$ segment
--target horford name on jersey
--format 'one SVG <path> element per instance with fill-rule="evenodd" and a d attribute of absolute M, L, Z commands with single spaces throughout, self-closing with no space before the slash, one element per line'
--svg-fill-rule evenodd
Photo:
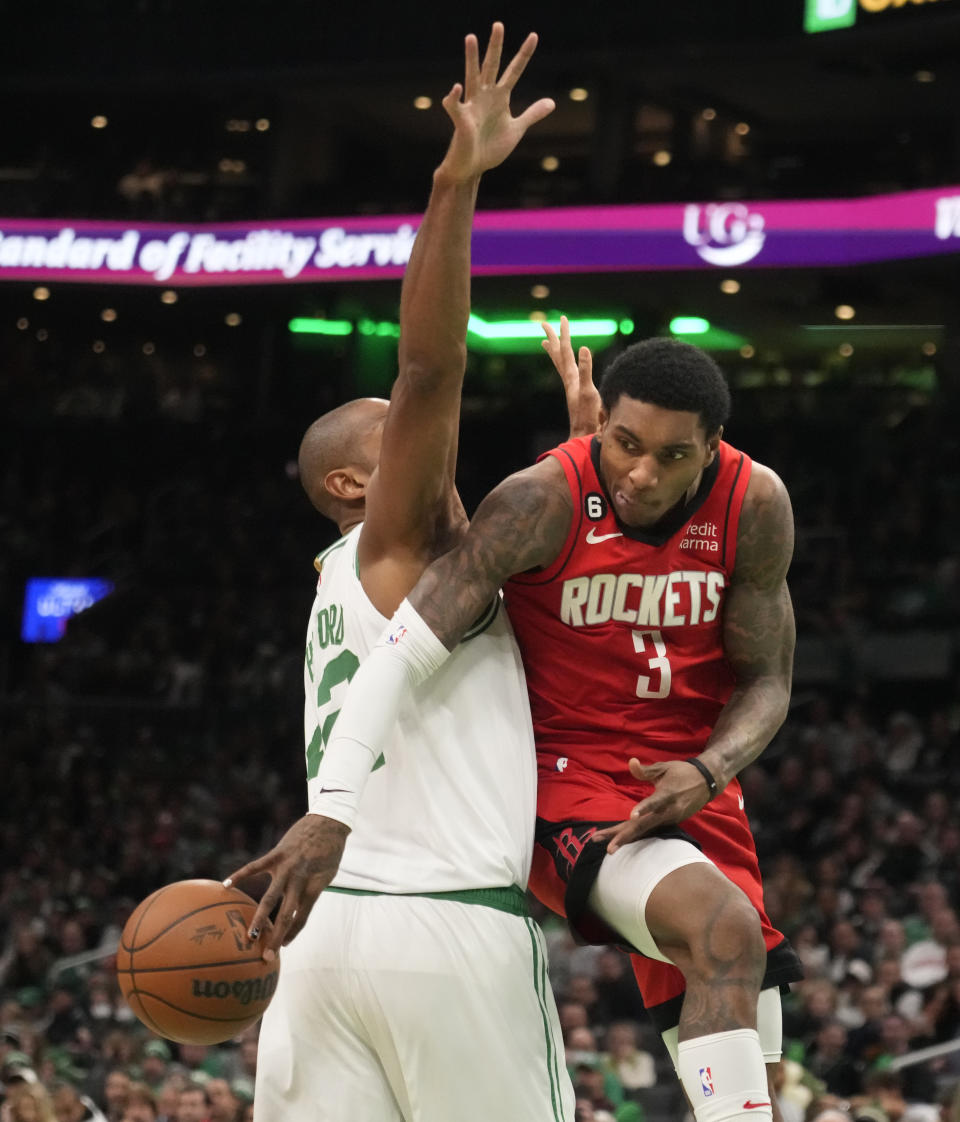
<path fill-rule="evenodd" d="M 562 622 L 574 627 L 590 626 L 613 621 L 643 627 L 675 627 L 708 623 L 716 619 L 726 582 L 726 575 L 721 571 L 681 570 L 667 574 L 605 573 L 571 578 L 563 582 L 560 611 Z"/>

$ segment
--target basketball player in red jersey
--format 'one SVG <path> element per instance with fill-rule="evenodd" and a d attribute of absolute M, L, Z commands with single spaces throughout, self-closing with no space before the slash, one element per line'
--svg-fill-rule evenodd
<path fill-rule="evenodd" d="M 404 688 L 416 687 L 436 653 L 435 638 L 449 652 L 502 585 L 523 656 L 538 744 L 538 845 L 530 887 L 586 937 L 630 946 L 641 991 L 663 1034 L 698 1122 L 772 1118 L 776 1112 L 763 1067 L 780 1055 L 779 985 L 800 976 L 799 960 L 763 912 L 759 870 L 736 775 L 762 751 L 787 715 L 795 632 L 786 576 L 793 545 L 792 511 L 778 476 L 721 440 L 730 398 L 720 369 L 703 351 L 673 340 L 653 339 L 629 347 L 612 365 L 602 381 L 598 434 L 569 441 L 498 486 L 481 504 L 462 543 L 431 565 L 390 623 L 389 638 L 369 657 L 350 690 L 357 698 L 376 696 L 381 721 L 393 703 L 387 662 L 405 661 Z M 379 734 L 347 698 L 337 733 L 366 745 Z"/>

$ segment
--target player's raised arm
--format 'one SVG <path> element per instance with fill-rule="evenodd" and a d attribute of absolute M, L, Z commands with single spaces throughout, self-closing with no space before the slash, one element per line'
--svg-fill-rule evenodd
<path fill-rule="evenodd" d="M 561 316 L 559 336 L 550 323 L 544 322 L 542 326 L 546 337 L 541 343 L 561 378 L 565 394 L 570 427 L 569 438 L 597 433 L 601 403 L 599 392 L 593 381 L 593 366 L 592 353 L 588 347 L 582 346 L 574 353 L 571 340 L 569 322 L 566 316 Z"/>
<path fill-rule="evenodd" d="M 419 574 L 425 553 L 432 557 L 453 539 L 443 531 L 461 529 L 466 519 L 454 486 L 462 382 L 466 363 L 466 338 L 470 304 L 470 238 L 479 181 L 483 172 L 506 160 L 530 126 L 550 114 L 555 103 L 541 98 L 515 117 L 511 114 L 510 97 L 536 46 L 537 36 L 531 33 L 501 73 L 504 26 L 495 22 L 481 63 L 476 36 L 466 37 L 464 79 L 445 96 L 443 105 L 455 128 L 445 157 L 434 173 L 431 196 L 405 274 L 401 294 L 399 368 L 384 429 L 378 469 L 366 489 L 366 518 L 359 548 L 361 576 L 369 596 L 388 615 Z"/>

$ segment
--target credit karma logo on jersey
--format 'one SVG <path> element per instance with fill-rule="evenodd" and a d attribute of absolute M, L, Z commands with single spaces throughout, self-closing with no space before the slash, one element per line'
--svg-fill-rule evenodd
<path fill-rule="evenodd" d="M 692 524 L 688 526 L 683 539 L 679 543 L 679 549 L 701 552 L 719 553 L 718 530 L 717 524 L 710 522 L 698 524 Z"/>
<path fill-rule="evenodd" d="M 705 205 L 689 204 L 684 208 L 683 239 L 693 247 L 702 259 L 713 265 L 728 267 L 744 264 L 757 256 L 764 246 L 766 235 L 764 231 L 765 220 L 762 214 L 751 212 L 744 203 L 713 203 Z"/>

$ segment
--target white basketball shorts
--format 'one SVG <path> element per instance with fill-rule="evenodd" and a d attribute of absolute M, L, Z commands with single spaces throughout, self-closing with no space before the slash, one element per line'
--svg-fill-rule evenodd
<path fill-rule="evenodd" d="M 255 1122 L 492 1122 L 572 1122 L 574 1107 L 556 1009 L 548 978 L 544 940 L 538 927 L 527 916 L 456 898 L 358 894 L 328 890 L 318 899 L 304 929 L 282 953 L 279 985 L 261 1026 L 255 1094 Z M 519 889 L 498 891 L 517 902 Z"/>

